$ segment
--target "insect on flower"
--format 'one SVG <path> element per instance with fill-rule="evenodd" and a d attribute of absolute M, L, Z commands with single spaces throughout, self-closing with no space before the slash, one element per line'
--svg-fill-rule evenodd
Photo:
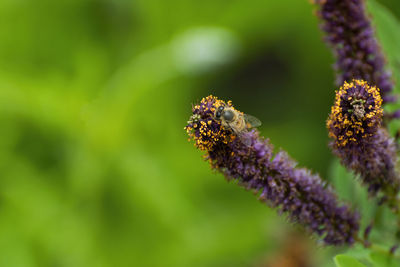
<path fill-rule="evenodd" d="M 253 116 L 246 114 L 241 113 L 233 108 L 228 106 L 222 105 L 217 108 L 215 112 L 214 117 L 216 120 L 220 120 L 222 125 L 225 129 L 229 129 L 233 131 L 236 135 L 240 136 L 250 128 L 258 127 L 261 125 L 261 121 Z"/>
<path fill-rule="evenodd" d="M 214 96 L 208 96 L 192 107 L 192 114 L 185 128 L 191 140 L 195 142 L 196 147 L 205 152 L 204 158 L 209 161 L 211 168 L 219 171 L 224 174 L 227 180 L 236 180 L 237 184 L 255 193 L 262 202 L 277 209 L 281 213 L 285 213 L 292 222 L 298 223 L 321 238 L 325 244 L 330 245 L 354 244 L 359 228 L 359 215 L 350 206 L 340 203 L 332 188 L 323 181 L 320 176 L 304 168 L 298 167 L 296 162 L 292 159 L 282 150 L 275 153 L 269 140 L 260 136 L 257 129 L 248 130 L 248 128 L 259 126 L 260 121 L 235 109 L 230 101 L 225 102 Z"/>

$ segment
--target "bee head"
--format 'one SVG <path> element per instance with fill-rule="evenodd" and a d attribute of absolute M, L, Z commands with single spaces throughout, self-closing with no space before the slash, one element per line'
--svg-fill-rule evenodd
<path fill-rule="evenodd" d="M 224 120 L 228 121 L 232 121 L 234 117 L 234 114 L 232 110 L 224 110 L 223 115 Z"/>
<path fill-rule="evenodd" d="M 219 106 L 217 110 L 216 109 L 215 117 L 216 119 L 220 119 L 222 114 L 223 114 L 224 108 L 224 106 Z"/>

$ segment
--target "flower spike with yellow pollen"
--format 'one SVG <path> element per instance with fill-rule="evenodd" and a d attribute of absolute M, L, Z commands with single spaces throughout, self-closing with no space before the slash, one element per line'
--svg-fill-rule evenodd
<path fill-rule="evenodd" d="M 256 129 L 245 131 L 239 135 L 235 135 L 230 129 L 224 129 L 219 120 L 215 120 L 215 111 L 222 105 L 227 105 L 233 109 L 232 103 L 220 100 L 212 95 L 202 99 L 200 103 L 192 108 L 193 113 L 185 128 L 197 148 L 206 152 L 205 158 L 210 161 L 211 167 L 223 173 L 228 180 L 237 180 L 239 185 L 256 193 L 261 201 L 279 210 L 279 212 L 287 214 L 290 220 L 300 224 L 323 239 L 324 243 L 330 245 L 353 244 L 359 228 L 359 217 L 357 213 L 353 212 L 349 206 L 340 204 L 333 190 L 317 175 L 306 169 L 296 167 L 296 163 L 283 151 L 273 153 L 273 146 L 265 139 L 261 137 Z"/>
<path fill-rule="evenodd" d="M 345 146 L 354 143 L 360 143 L 362 139 L 367 138 L 375 134 L 377 130 L 381 125 L 383 113 L 382 104 L 382 100 L 378 88 L 369 86 L 365 81 L 358 80 L 354 80 L 350 83 L 345 82 L 344 84 L 336 94 L 335 102 L 327 122 L 327 126 L 329 130 L 329 136 L 335 140 L 337 146 Z"/>
<path fill-rule="evenodd" d="M 200 104 L 196 105 L 192 108 L 193 115 L 189 118 L 188 124 L 185 128 L 190 138 L 194 140 L 196 147 L 202 150 L 208 151 L 213 149 L 214 145 L 221 142 L 225 144 L 230 140 L 232 140 L 235 138 L 232 133 L 222 127 L 220 121 L 215 120 L 214 117 L 215 110 L 220 106 L 231 106 L 231 102 L 226 103 L 222 101 L 211 95 L 201 100 Z"/>
<path fill-rule="evenodd" d="M 370 86 L 367 82 L 360 80 L 354 80 L 349 83 L 345 82 L 343 86 L 336 93 L 335 101 L 327 121 L 327 126 L 329 135 L 332 139 L 330 146 L 334 153 L 341 159 L 341 163 L 349 169 L 352 170 L 361 177 L 364 184 L 368 186 L 368 190 L 373 196 L 379 191 L 395 196 L 399 190 L 400 182 L 395 169 L 397 159 L 395 142 L 381 125 L 383 116 L 382 99 L 378 88 Z"/>

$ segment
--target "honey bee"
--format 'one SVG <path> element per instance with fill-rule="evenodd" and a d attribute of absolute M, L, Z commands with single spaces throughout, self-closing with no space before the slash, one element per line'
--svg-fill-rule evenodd
<path fill-rule="evenodd" d="M 228 106 L 219 106 L 215 112 L 214 116 L 216 120 L 220 120 L 222 125 L 225 129 L 229 129 L 233 131 L 236 135 L 240 135 L 248 129 L 255 127 L 259 127 L 261 124 L 260 120 L 250 115 L 241 113 Z"/>

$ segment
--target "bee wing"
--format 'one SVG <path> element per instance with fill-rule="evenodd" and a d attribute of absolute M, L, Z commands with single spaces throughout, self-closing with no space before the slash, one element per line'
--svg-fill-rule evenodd
<path fill-rule="evenodd" d="M 244 118 L 247 126 L 247 128 L 258 127 L 262 125 L 260 124 L 262 124 L 260 120 L 253 116 L 246 114 L 244 114 Z"/>

